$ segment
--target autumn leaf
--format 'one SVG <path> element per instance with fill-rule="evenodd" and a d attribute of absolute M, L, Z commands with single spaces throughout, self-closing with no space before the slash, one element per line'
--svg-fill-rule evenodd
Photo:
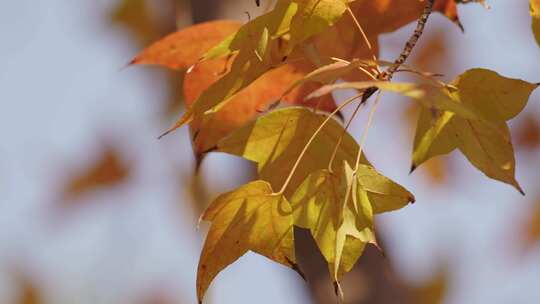
<path fill-rule="evenodd" d="M 540 244 L 540 198 L 538 198 L 532 208 L 527 214 L 527 218 L 525 219 L 524 224 L 521 228 L 522 230 L 522 239 L 523 245 L 527 250 Z"/>
<path fill-rule="evenodd" d="M 373 214 L 399 209 L 414 201 L 414 196 L 402 187 L 377 172 L 373 167 L 361 164 L 355 173 L 345 160 L 340 171 L 333 172 L 323 169 L 310 174 L 298 188 L 291 199 L 291 204 L 294 211 L 295 225 L 310 230 L 318 246 L 329 265 L 329 269 L 334 282 L 338 283 L 343 274 L 350 271 L 362 253 L 363 249 L 367 243 L 376 243 L 373 229 Z"/>
<path fill-rule="evenodd" d="M 255 55 L 255 51 L 261 43 L 261 34 L 266 30 L 268 33 L 268 40 L 273 40 L 280 37 L 289 31 L 291 21 L 298 9 L 297 4 L 287 0 L 279 0 L 275 6 L 271 11 L 245 23 L 241 28 L 218 43 L 204 54 L 203 59 L 206 60 L 219 58 L 228 56 L 241 51 L 250 53 L 251 55 Z"/>
<path fill-rule="evenodd" d="M 383 213 L 400 209 L 406 206 L 407 204 L 415 202 L 415 197 L 403 187 L 378 172 L 371 165 L 360 164 L 356 176 L 358 184 L 358 188 L 365 191 L 372 205 L 375 214 Z"/>
<path fill-rule="evenodd" d="M 13 274 L 18 290 L 17 294 L 14 299 L 16 304 L 41 304 L 45 303 L 44 295 L 42 291 L 38 285 L 35 279 L 24 273 L 16 270 Z"/>
<path fill-rule="evenodd" d="M 354 180 L 353 171 L 345 161 L 343 168 L 340 172 L 333 173 L 326 170 L 317 171 L 310 175 L 300 186 L 292 197 L 291 202 L 294 211 L 295 225 L 310 230 L 321 252 L 329 264 L 329 270 L 334 282 L 338 284 L 343 274 L 350 271 L 362 253 L 366 243 L 375 243 L 375 236 L 373 230 L 373 210 L 365 192 L 356 187 L 352 187 Z M 348 193 L 350 187 L 354 188 L 353 193 Z"/>
<path fill-rule="evenodd" d="M 219 272 L 242 256 L 248 251 L 253 251 L 283 265 L 296 269 L 295 258 L 292 210 L 290 204 L 283 195 L 274 194 L 270 185 L 263 181 L 254 181 L 231 192 L 219 196 L 202 215 L 202 219 L 212 223 L 204 244 L 199 263 L 197 277 L 197 293 L 199 301 L 201 302 L 208 287 Z"/>
<path fill-rule="evenodd" d="M 450 127 L 448 123 L 454 116 L 454 114 L 450 112 L 445 112 L 423 108 L 420 111 L 414 142 L 413 159 L 411 171 L 414 171 L 417 167 L 433 157 L 449 153 L 457 147 Z"/>
<path fill-rule="evenodd" d="M 221 20 L 197 24 L 169 35 L 153 44 L 144 50 L 132 60 L 131 64 L 138 64 L 157 65 L 177 70 L 188 68 L 196 63 L 201 59 L 202 55 L 226 37 L 239 29 L 241 25 L 237 21 Z"/>
<path fill-rule="evenodd" d="M 517 134 L 517 138 L 516 142 L 519 147 L 527 149 L 537 149 L 540 145 L 540 123 L 536 115 L 532 114 L 528 114 L 522 119 L 518 128 Z"/>
<path fill-rule="evenodd" d="M 519 184 L 515 178 L 515 163 L 514 152 L 511 141 L 509 129 L 505 123 L 501 122 L 493 125 L 489 125 L 478 121 L 470 121 L 455 117 L 453 121 L 455 128 L 453 132 L 457 139 L 457 143 L 460 150 L 474 166 L 480 170 L 489 177 L 504 182 L 513 186 L 524 195 L 524 193 Z"/>
<path fill-rule="evenodd" d="M 289 85 L 300 79 L 313 67 L 305 61 L 282 66 L 267 73 L 237 94 L 218 112 L 206 115 L 202 119 L 193 121 L 190 126 L 195 154 L 200 158 L 202 153 L 214 149 L 218 142 L 233 131 L 241 127 L 278 100 L 282 100 L 288 103 L 316 107 L 324 111 L 334 111 L 335 103 L 331 96 L 325 96 L 316 100 L 304 101 L 305 97 L 313 90 L 320 86 L 314 83 L 303 84 L 285 92 Z M 195 101 L 200 94 L 221 76 L 215 71 L 222 70 L 226 64 L 225 60 L 210 60 L 196 65 L 186 74 L 184 85 L 185 102 L 188 107 Z"/>
<path fill-rule="evenodd" d="M 130 29 L 135 38 L 142 43 L 147 43 L 153 39 L 158 35 L 160 35 L 159 27 L 157 26 L 148 10 L 148 6 L 146 0 L 123 0 L 113 12 L 111 16 L 111 21 L 115 24 L 119 24 L 125 26 Z"/>
<path fill-rule="evenodd" d="M 327 117 L 327 114 L 317 114 L 307 108 L 297 107 L 290 107 L 276 110 L 237 130 L 218 143 L 217 151 L 237 155 L 257 163 L 260 178 L 268 182 L 276 189 L 282 187 L 296 160 L 311 137 Z M 359 147 L 355 140 L 349 135 L 337 121 L 331 119 L 324 127 L 308 148 L 285 193 L 288 198 L 308 175 L 320 169 L 327 169 L 332 155 L 341 136 L 344 136 L 337 150 L 333 164 L 338 166 L 346 160 L 350 165 L 355 163 Z M 367 160 L 363 159 L 363 163 L 367 163 Z"/>
<path fill-rule="evenodd" d="M 330 93 L 335 90 L 344 89 L 348 89 L 365 90 L 374 87 L 380 90 L 399 94 L 413 99 L 417 101 L 425 107 L 450 111 L 457 114 L 462 117 L 473 119 L 481 118 L 471 109 L 466 105 L 456 102 L 451 95 L 450 88 L 438 85 L 409 83 L 402 83 L 382 81 L 372 81 L 370 82 L 345 82 L 324 86 L 312 93 L 306 98 L 316 98 Z"/>
<path fill-rule="evenodd" d="M 457 99 L 471 108 L 483 118 L 490 121 L 507 121 L 515 117 L 524 109 L 531 94 L 539 85 L 530 83 L 521 80 L 504 77 L 495 72 L 484 69 L 471 69 L 461 75 L 450 84 L 458 89 L 454 92 Z"/>
<path fill-rule="evenodd" d="M 407 289 L 409 294 L 411 298 L 411 303 L 420 304 L 440 304 L 444 303 L 448 295 L 450 287 L 450 275 L 449 270 L 447 265 L 442 265 L 435 275 L 427 281 L 422 284 L 413 284 L 407 283 Z"/>
<path fill-rule="evenodd" d="M 239 92 L 247 87 L 265 73 L 281 65 L 285 64 L 284 59 L 293 52 L 297 44 L 303 42 L 298 40 L 290 40 L 287 46 L 283 45 L 285 40 L 280 38 L 290 30 L 291 23 L 294 17 L 306 12 L 298 9 L 305 9 L 304 4 L 309 4 L 308 2 L 300 4 L 284 0 L 278 2 L 273 10 L 249 22 L 240 28 L 237 32 L 209 51 L 204 56 L 205 60 L 236 54 L 235 58 L 227 74 L 214 83 L 198 97 L 194 103 L 169 131 L 169 132 L 195 119 L 200 119 L 205 115 L 216 113 L 220 110 Z M 323 30 L 323 27 L 313 25 L 302 29 L 303 40 Z M 328 18 L 328 24 L 333 24 L 334 14 L 326 15 L 323 8 L 319 17 Z M 319 12 L 317 4 L 313 4 L 316 12 Z M 327 5 L 322 7 L 328 9 Z"/>
<path fill-rule="evenodd" d="M 359 69 L 361 67 L 373 67 L 377 65 L 375 63 L 371 64 L 363 60 L 353 60 L 352 62 L 340 61 L 334 62 L 320 67 L 307 74 L 303 77 L 292 83 L 292 85 L 286 90 L 284 94 L 286 94 L 292 91 L 299 86 L 312 82 L 320 84 L 331 84 L 342 78 L 346 77 L 352 72 Z"/>
<path fill-rule="evenodd" d="M 530 3 L 530 10 L 532 18 L 532 27 L 534 35 L 538 44 L 540 45 L 540 0 L 531 0 Z"/>
<path fill-rule="evenodd" d="M 432 158 L 423 164 L 423 171 L 426 175 L 427 180 L 437 186 L 441 186 L 447 181 L 450 174 L 451 166 L 449 160 L 445 158 L 440 157 L 438 158 Z M 414 136 L 415 129 L 421 127 L 419 115 L 424 114 L 424 107 L 416 103 L 411 103 L 403 109 L 403 123 L 405 124 L 407 132 L 407 136 Z M 424 128 L 429 129 L 431 122 L 431 116 L 427 115 L 424 119 Z M 416 142 L 415 146 L 419 144 Z M 424 134 L 426 131 L 422 131 Z"/>
<path fill-rule="evenodd" d="M 79 173 L 72 178 L 65 187 L 64 192 L 64 198 L 70 201 L 74 200 L 87 193 L 103 187 L 112 187 L 120 184 L 126 181 L 130 174 L 130 169 L 124 162 L 117 151 L 114 148 L 106 147 L 96 162 L 92 164 L 84 171 Z"/>
<path fill-rule="evenodd" d="M 414 0 L 398 0 L 368 1 L 356 1 L 350 4 L 351 10 L 356 14 L 357 18 L 368 34 L 369 36 L 392 32 L 418 19 L 422 12 L 426 2 Z M 454 22 L 459 24 L 455 0 L 435 0 L 434 11 L 441 12 Z"/>
<path fill-rule="evenodd" d="M 296 45 L 304 41 L 312 36 L 322 32 L 336 23 L 343 15 L 347 9 L 347 3 L 353 1 L 345 0 L 292 0 L 298 5 L 297 12 L 291 22 L 290 28 L 291 44 Z"/>
<path fill-rule="evenodd" d="M 192 136 L 194 151 L 199 162 L 203 152 L 214 148 L 218 141 L 232 131 L 246 123 L 271 104 L 280 98 L 289 103 L 302 104 L 306 95 L 319 86 L 315 84 L 307 84 L 298 87 L 284 95 L 284 91 L 291 83 L 296 81 L 313 69 L 313 65 L 303 60 L 284 65 L 267 73 L 233 96 L 223 108 L 215 113 L 210 113 L 196 119 L 190 125 Z M 134 64 L 147 64 L 158 65 L 173 69 L 184 69 L 190 67 L 184 79 L 184 99 L 186 107 L 190 108 L 200 96 L 227 73 L 229 59 L 225 58 L 198 62 L 209 49 L 232 33 L 237 31 L 241 25 L 233 21 L 221 20 L 196 25 L 179 31 L 157 42 L 145 50 L 134 59 Z M 326 96 L 319 100 L 311 101 L 309 105 L 328 111 L 335 109 L 335 103 L 332 97 Z M 257 45 L 259 56 L 264 53 L 264 47 Z M 242 30 L 234 35 L 243 37 Z"/>
<path fill-rule="evenodd" d="M 466 72 L 452 82 L 451 86 L 457 88 L 451 95 L 455 100 L 473 110 L 481 119 L 476 120 L 458 116 L 453 113 L 424 109 L 420 115 L 415 140 L 413 156 L 413 169 L 432 157 L 449 153 L 458 147 L 473 165 L 490 177 L 512 185 L 519 191 L 524 193 L 515 178 L 515 162 L 513 149 L 506 121 L 511 119 L 521 112 L 525 106 L 531 93 L 538 85 L 504 77 L 492 71 L 481 69 L 474 69 Z"/>

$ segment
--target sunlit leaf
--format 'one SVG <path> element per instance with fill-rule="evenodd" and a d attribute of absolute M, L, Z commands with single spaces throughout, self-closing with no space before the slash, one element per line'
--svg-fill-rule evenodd
<path fill-rule="evenodd" d="M 451 85 L 457 88 L 453 95 L 458 100 L 472 109 L 484 119 L 492 121 L 506 121 L 512 119 L 524 109 L 531 94 L 538 86 L 538 84 L 534 84 L 521 80 L 504 77 L 497 73 L 486 69 L 472 69 L 467 71 L 454 80 Z"/>
<path fill-rule="evenodd" d="M 327 116 L 323 114 L 316 114 L 309 109 L 297 107 L 291 107 L 274 111 L 241 128 L 219 142 L 217 151 L 237 155 L 257 163 L 260 178 L 269 182 L 274 188 L 278 189 L 283 186 L 284 182 L 300 153 L 309 140 Z M 285 192 L 288 198 L 308 175 L 318 170 L 328 168 L 331 156 L 342 134 L 343 139 L 337 150 L 333 166 L 339 166 L 345 161 L 354 165 L 359 147 L 355 141 L 336 120 L 331 119 L 325 126 L 309 147 L 294 175 L 289 187 Z M 368 163 L 364 158 L 363 163 Z"/>
<path fill-rule="evenodd" d="M 197 295 L 201 302 L 208 287 L 219 272 L 249 251 L 258 253 L 276 262 L 292 268 L 296 268 L 295 259 L 292 210 L 290 204 L 284 196 L 274 194 L 270 185 L 263 181 L 255 181 L 218 197 L 202 215 L 202 219 L 212 223 L 204 244 L 199 263 L 197 277 Z"/>
<path fill-rule="evenodd" d="M 291 199 L 296 225 L 310 230 L 318 246 L 329 265 L 330 273 L 334 282 L 338 283 L 343 274 L 350 271 L 362 253 L 364 246 L 368 243 L 376 243 L 373 228 L 373 214 L 399 209 L 409 203 L 414 201 L 414 197 L 405 189 L 382 175 L 369 165 L 360 165 L 356 174 L 346 161 L 340 171 L 334 172 L 326 170 L 320 170 L 310 174 L 298 188 Z"/>
<path fill-rule="evenodd" d="M 434 156 L 448 153 L 457 148 L 465 155 L 472 164 L 491 178 L 513 185 L 519 191 L 524 193 L 515 178 L 515 164 L 514 153 L 510 136 L 506 121 L 514 117 L 522 111 L 526 104 L 530 95 L 537 85 L 518 80 L 503 77 L 491 71 L 480 69 L 466 71 L 451 84 L 457 89 L 452 94 L 453 98 L 474 111 L 481 119 L 476 120 L 458 116 L 452 113 L 424 109 L 419 119 L 413 155 L 413 169 L 428 159 Z"/>
<path fill-rule="evenodd" d="M 267 73 L 237 94 L 218 112 L 206 115 L 202 119 L 193 121 L 190 127 L 193 135 L 194 149 L 197 155 L 214 148 L 219 140 L 251 120 L 262 111 L 282 97 L 284 102 L 314 107 L 327 111 L 335 110 L 335 102 L 331 96 L 325 96 L 317 100 L 304 101 L 305 96 L 313 90 L 320 86 L 315 83 L 308 83 L 298 86 L 286 93 L 285 91 L 291 84 L 300 79 L 311 69 L 311 65 L 304 62 L 297 62 L 293 64 L 288 64 Z M 189 107 L 203 91 L 220 78 L 219 71 L 224 69 L 226 64 L 225 60 L 212 60 L 196 64 L 186 75 L 184 85 L 185 104 Z"/>
<path fill-rule="evenodd" d="M 450 89 L 439 85 L 408 83 L 403 83 L 380 81 L 372 81 L 370 82 L 345 82 L 324 86 L 311 94 L 306 98 L 313 98 L 322 96 L 330 93 L 335 90 L 344 89 L 348 89 L 365 90 L 374 87 L 384 91 L 395 93 L 411 98 L 421 103 L 424 107 L 442 110 L 450 111 L 457 114 L 462 117 L 473 119 L 481 118 L 471 109 L 465 105 L 456 101 L 452 98 Z"/>
<path fill-rule="evenodd" d="M 415 199 L 413 195 L 403 187 L 376 171 L 373 167 L 361 164 L 356 175 L 359 189 L 365 191 L 372 205 L 375 214 L 401 209 L 409 203 L 414 203 Z"/>
<path fill-rule="evenodd" d="M 221 57 L 225 57 L 239 51 L 249 52 L 255 55 L 255 51 L 261 42 L 261 34 L 266 30 L 270 36 L 269 39 L 276 39 L 289 31 L 291 20 L 296 13 L 298 8 L 297 4 L 291 1 L 285 0 L 279 0 L 273 10 L 254 19 L 248 22 L 244 25 L 236 32 L 232 34 L 206 52 L 203 57 L 204 61 Z"/>
<path fill-rule="evenodd" d="M 352 2 L 347 0 L 292 0 L 299 5 L 298 6 L 297 12 L 292 21 L 290 27 L 290 32 L 292 44 L 295 45 L 325 30 L 336 23 L 340 19 L 347 9 L 347 2 Z"/>
<path fill-rule="evenodd" d="M 185 69 L 193 65 L 199 61 L 204 53 L 218 43 L 225 37 L 236 31 L 241 25 L 237 21 L 220 20 L 197 24 L 169 35 L 153 44 L 144 50 L 132 60 L 132 64 L 143 64 L 158 65 L 173 69 Z"/>
<path fill-rule="evenodd" d="M 366 243 L 375 243 L 375 236 L 373 232 L 373 210 L 366 193 L 357 187 L 352 188 L 354 193 L 347 193 L 354 182 L 352 169 L 345 162 L 345 166 L 340 172 L 332 173 L 326 170 L 320 170 L 310 175 L 300 186 L 291 199 L 296 225 L 310 230 L 321 252 L 329 264 L 329 270 L 333 280 L 338 283 L 344 273 L 350 271 L 362 253 Z"/>

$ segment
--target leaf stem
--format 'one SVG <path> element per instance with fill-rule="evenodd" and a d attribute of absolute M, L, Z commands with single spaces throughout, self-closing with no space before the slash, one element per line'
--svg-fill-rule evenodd
<path fill-rule="evenodd" d="M 380 90 L 377 95 L 376 99 L 370 111 L 366 125 L 361 140 L 359 144 L 359 148 L 353 172 L 353 181 L 356 177 L 360 163 L 362 152 L 363 154 L 363 148 L 369 132 L 369 130 L 372 124 L 374 115 L 377 109 L 380 102 L 381 96 Z M 344 207 L 349 200 L 354 183 L 354 182 L 348 185 L 346 194 L 343 203 Z"/>
<path fill-rule="evenodd" d="M 324 127 L 339 111 L 359 98 L 363 96 L 363 94 L 360 94 L 348 99 L 335 109 L 321 124 L 311 137 L 306 144 L 298 157 L 282 187 L 279 192 L 275 193 L 277 195 L 282 195 L 285 191 L 291 180 L 293 176 L 305 154 L 317 136 L 322 130 Z"/>
<path fill-rule="evenodd" d="M 337 152 L 347 131 L 355 117 L 358 113 L 363 103 L 358 103 L 353 113 L 347 123 L 338 140 L 331 157 L 328 166 L 328 170 L 333 173 L 333 169 L 332 169 L 335 158 L 337 156 Z"/>
<path fill-rule="evenodd" d="M 359 144 L 359 148 L 354 169 L 354 173 L 356 174 L 357 170 L 358 170 L 364 146 L 369 132 L 369 128 L 371 127 L 373 121 L 374 115 L 377 109 L 381 99 L 381 92 L 379 91 L 377 95 L 374 103 L 370 111 L 364 132 L 363 132 L 361 140 Z"/>
<path fill-rule="evenodd" d="M 347 10 L 349 14 L 352 18 L 357 28 L 361 34 L 367 46 L 376 65 L 376 68 L 379 73 L 381 72 L 380 69 L 379 65 L 377 63 L 378 60 L 376 55 L 373 50 L 372 46 L 363 28 L 354 14 L 354 12 L 349 8 L 351 7 L 347 5 Z"/>

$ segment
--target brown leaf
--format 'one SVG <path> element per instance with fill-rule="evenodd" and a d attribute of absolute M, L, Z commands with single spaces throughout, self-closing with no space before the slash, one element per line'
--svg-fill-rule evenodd
<path fill-rule="evenodd" d="M 77 199 L 87 193 L 105 187 L 114 187 L 126 181 L 130 174 L 130 169 L 121 158 L 121 157 L 118 151 L 111 147 L 106 147 L 97 161 L 89 166 L 85 171 L 78 173 L 69 181 L 64 190 L 64 197 L 67 201 L 71 201 Z"/>
<path fill-rule="evenodd" d="M 540 245 L 540 197 L 535 201 L 537 202 L 532 208 L 532 210 L 527 213 L 527 219 L 526 217 L 523 233 L 523 243 L 525 248 L 528 249 Z"/>
<path fill-rule="evenodd" d="M 408 289 L 410 296 L 410 303 L 419 304 L 440 304 L 444 303 L 446 297 L 448 292 L 449 278 L 448 269 L 443 269 L 438 272 L 435 276 L 423 284 L 421 285 L 409 285 Z"/>
<path fill-rule="evenodd" d="M 534 149 L 540 147 L 540 123 L 536 117 L 531 114 L 527 114 L 523 119 L 520 126 L 518 127 L 517 134 L 517 145 L 523 148 L 530 149 Z"/>
<path fill-rule="evenodd" d="M 145 0 L 122 0 L 112 13 L 111 18 L 112 23 L 124 26 L 132 33 L 133 37 L 137 39 L 141 43 L 146 43 L 161 34 L 158 26 L 154 21 L 148 9 L 148 6 Z"/>
<path fill-rule="evenodd" d="M 33 281 L 29 278 L 23 275 L 17 274 L 16 276 L 19 292 L 17 299 L 17 304 L 41 304 L 45 303 L 41 293 L 38 288 Z"/>

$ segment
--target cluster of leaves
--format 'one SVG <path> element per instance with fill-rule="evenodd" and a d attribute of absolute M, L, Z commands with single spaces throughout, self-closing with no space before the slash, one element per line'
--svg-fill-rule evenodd
<path fill-rule="evenodd" d="M 413 170 L 429 159 L 459 149 L 473 165 L 489 177 L 510 184 L 523 193 L 515 177 L 515 160 L 507 122 L 522 111 L 537 84 L 508 78 L 486 69 L 474 69 L 467 71 L 448 84 L 431 74 L 401 65 L 414 46 L 432 9 L 442 13 L 460 26 L 456 8 L 457 3 L 482 1 L 430 0 L 277 0 L 272 10 L 242 25 L 233 21 L 221 20 L 195 25 L 170 35 L 152 45 L 133 60 L 132 64 L 152 64 L 186 72 L 184 82 L 186 112 L 167 133 L 186 124 L 190 125 L 194 151 L 199 163 L 205 154 L 214 151 L 237 155 L 257 163 L 259 179 L 218 197 L 200 217 L 212 223 L 202 251 L 198 269 L 197 291 L 200 302 L 216 275 L 248 251 L 256 252 L 301 273 L 296 263 L 293 231 L 295 226 L 309 229 L 329 267 L 329 271 L 338 292 L 340 277 L 351 269 L 368 244 L 376 244 L 373 219 L 376 214 L 400 209 L 415 200 L 411 193 L 376 170 L 363 154 L 363 143 L 383 91 L 397 93 L 416 101 L 423 107 L 418 121 L 412 160 Z M 378 60 L 378 35 L 395 30 L 418 19 L 416 32 L 395 64 Z M 362 141 L 358 144 L 346 130 L 358 111 L 374 93 L 378 96 L 373 103 Z M 419 83 L 398 83 L 390 81 L 394 72 L 414 72 L 420 79 Z M 330 93 L 339 89 L 356 89 L 358 95 L 338 105 Z M 355 103 L 357 110 L 344 126 L 340 120 L 340 109 Z M 531 0 L 531 6 L 538 39 L 538 0 Z M 282 102 L 290 106 L 275 109 Z"/>

